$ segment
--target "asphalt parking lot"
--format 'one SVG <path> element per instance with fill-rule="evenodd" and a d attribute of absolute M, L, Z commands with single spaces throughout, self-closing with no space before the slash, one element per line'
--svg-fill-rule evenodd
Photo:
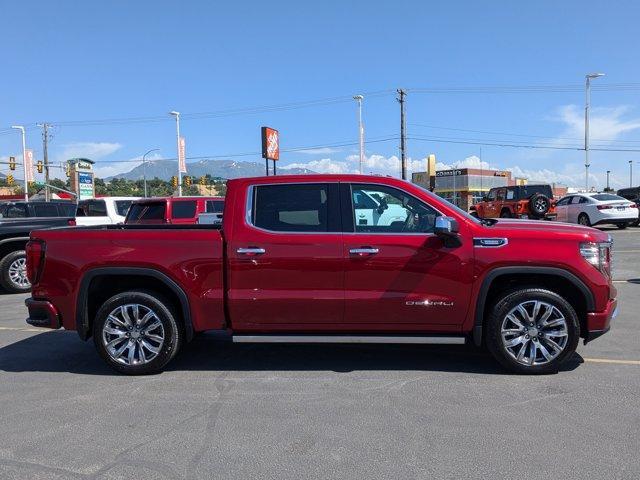
<path fill-rule="evenodd" d="M 343 345 L 327 346 L 228 344 L 206 334 L 189 345 L 164 374 L 144 377 L 126 377 L 113 373 L 98 357 L 91 342 L 83 344 L 74 332 L 40 330 L 25 325 L 24 295 L 0 295 L 0 479 L 116 479 L 143 478 L 168 479 L 215 478 L 268 479 L 333 478 L 505 478 L 636 479 L 640 477 L 640 347 L 637 316 L 640 309 L 640 228 L 610 230 L 615 241 L 614 266 L 621 310 L 610 333 L 579 350 L 558 375 L 535 377 L 506 375 L 489 356 L 468 347 Z"/>

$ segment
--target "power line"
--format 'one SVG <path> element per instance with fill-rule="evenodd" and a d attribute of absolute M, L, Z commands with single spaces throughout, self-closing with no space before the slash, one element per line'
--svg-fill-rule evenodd
<path fill-rule="evenodd" d="M 415 123 L 411 123 L 408 125 L 441 130 L 445 130 L 485 134 L 490 134 L 511 136 L 531 138 L 551 139 L 575 141 L 583 141 L 583 138 L 558 137 L 527 134 L 522 134 L 501 132 L 481 130 L 475 130 L 458 128 L 446 127 Z M 613 143 L 630 143 L 635 144 L 640 143 L 640 140 L 625 140 L 603 139 L 597 139 L 593 138 L 590 140 Z"/>

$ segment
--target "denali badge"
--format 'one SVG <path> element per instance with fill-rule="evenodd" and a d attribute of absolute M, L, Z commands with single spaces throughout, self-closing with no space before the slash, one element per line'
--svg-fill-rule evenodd
<path fill-rule="evenodd" d="M 454 306 L 454 302 L 452 301 L 439 301 L 426 300 L 422 301 L 406 301 L 404 305 L 411 306 L 443 306 L 450 307 Z"/>

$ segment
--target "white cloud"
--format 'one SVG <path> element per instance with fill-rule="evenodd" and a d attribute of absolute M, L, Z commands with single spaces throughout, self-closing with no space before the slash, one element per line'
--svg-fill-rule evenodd
<path fill-rule="evenodd" d="M 340 152 L 342 150 L 335 148 L 323 147 L 321 148 L 315 148 L 311 149 L 299 150 L 298 153 L 300 153 L 310 155 L 327 155 Z"/>
<path fill-rule="evenodd" d="M 56 155 L 56 161 L 65 161 L 72 158 L 87 158 L 93 160 L 98 160 L 114 153 L 122 148 L 121 143 L 99 142 L 73 142 L 75 143 L 64 144 L 61 152 Z"/>
<path fill-rule="evenodd" d="M 295 168 L 308 169 L 318 173 L 342 174 L 349 173 L 356 173 L 358 168 L 354 169 L 352 165 L 345 161 L 335 161 L 329 158 L 325 158 L 318 160 L 314 160 L 307 162 L 301 162 L 284 165 L 280 168 L 285 170 Z"/>
<path fill-rule="evenodd" d="M 603 107 L 591 108 L 590 113 L 590 137 L 593 142 L 602 141 L 615 140 L 625 133 L 640 129 L 640 118 L 624 118 L 631 110 L 629 106 L 618 106 L 614 107 Z M 565 138 L 575 138 L 580 141 L 584 136 L 585 119 L 584 118 L 584 107 L 579 107 L 575 105 L 566 105 L 559 108 L 556 119 L 566 125 L 565 131 L 561 134 L 559 139 L 566 143 Z"/>

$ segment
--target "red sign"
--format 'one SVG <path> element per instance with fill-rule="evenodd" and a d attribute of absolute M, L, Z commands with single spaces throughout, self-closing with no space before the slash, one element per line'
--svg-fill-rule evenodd
<path fill-rule="evenodd" d="M 262 127 L 262 157 L 266 159 L 275 161 L 279 160 L 279 135 L 278 131 L 272 128 L 268 127 Z"/>
<path fill-rule="evenodd" d="M 179 165 L 179 170 L 182 174 L 187 172 L 186 163 L 186 155 L 185 138 L 181 136 L 179 139 L 179 159 L 178 157 Z"/>
<path fill-rule="evenodd" d="M 33 182 L 34 180 L 33 165 L 33 151 L 29 149 L 26 149 L 24 159 L 26 171 L 26 178 L 27 182 Z"/>

